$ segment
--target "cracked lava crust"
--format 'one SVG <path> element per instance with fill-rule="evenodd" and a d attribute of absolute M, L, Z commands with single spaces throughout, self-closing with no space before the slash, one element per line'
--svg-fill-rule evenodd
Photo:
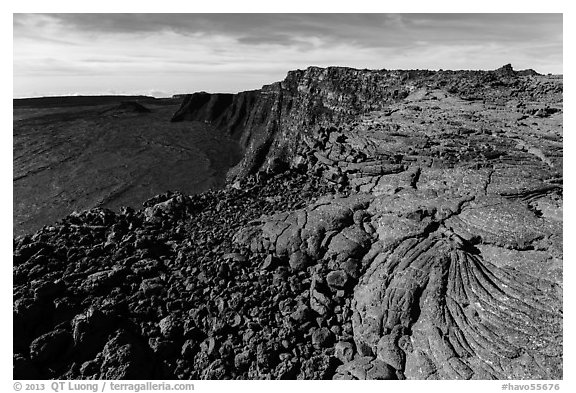
<path fill-rule="evenodd" d="M 209 122 L 241 143 L 244 157 L 230 172 L 227 188 L 189 196 L 171 191 L 147 200 L 140 211 L 94 209 L 73 214 L 33 234 L 14 238 L 14 379 L 151 379 L 562 379 L 562 78 L 504 67 L 494 71 L 373 71 L 334 67 L 292 71 L 284 81 L 236 95 L 188 95 L 172 121 Z"/>

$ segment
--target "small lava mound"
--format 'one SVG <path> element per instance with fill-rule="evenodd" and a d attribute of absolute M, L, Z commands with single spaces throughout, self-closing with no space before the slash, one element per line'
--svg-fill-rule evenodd
<path fill-rule="evenodd" d="M 114 115 L 114 114 L 137 113 L 149 113 L 152 111 L 140 103 L 133 101 L 123 101 L 118 105 L 112 108 L 107 109 L 101 113 L 106 114 L 110 114 Z"/>

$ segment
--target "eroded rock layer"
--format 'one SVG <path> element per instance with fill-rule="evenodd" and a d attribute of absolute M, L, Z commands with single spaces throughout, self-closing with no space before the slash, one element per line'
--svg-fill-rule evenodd
<path fill-rule="evenodd" d="M 71 216 L 54 226 L 15 240 L 15 378 L 140 378 L 409 379 L 562 379 L 562 79 L 504 67 L 492 72 L 364 71 L 341 68 L 314 68 L 290 73 L 286 80 L 241 97 L 190 96 L 175 119 L 204 120 L 239 133 L 247 150 L 245 158 L 232 174 L 235 181 L 227 190 L 190 197 L 169 193 L 146 202 L 144 211 L 115 213 L 99 210 Z"/>

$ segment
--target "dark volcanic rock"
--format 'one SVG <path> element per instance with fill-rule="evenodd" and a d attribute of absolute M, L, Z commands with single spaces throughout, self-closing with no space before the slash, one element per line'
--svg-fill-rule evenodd
<path fill-rule="evenodd" d="M 120 115 L 118 114 L 137 113 L 150 113 L 151 111 L 150 109 L 140 103 L 133 101 L 123 101 L 117 106 L 111 109 L 107 110 L 102 113 L 107 114 L 113 114 Z"/>
<path fill-rule="evenodd" d="M 260 95 L 260 91 L 248 91 L 237 94 L 211 94 L 203 92 L 191 94 L 186 96 L 177 112 L 173 115 L 171 121 L 176 122 L 184 120 L 193 120 L 206 122 L 224 130 L 231 136 L 238 137 L 247 125 L 247 116 Z"/>
<path fill-rule="evenodd" d="M 562 79 L 517 71 L 507 66 L 495 71 L 365 71 L 334 67 L 291 72 L 285 80 L 256 91 L 232 95 L 200 93 L 187 97 L 174 119 L 209 122 L 237 138 L 247 150 L 244 159 L 231 175 L 236 179 L 227 189 L 194 195 L 168 191 L 145 202 L 142 210 L 124 209 L 117 214 L 101 208 L 74 214 L 34 234 L 14 238 L 14 378 L 209 379 L 562 379 L 562 210 L 563 206 Z"/>
<path fill-rule="evenodd" d="M 103 379 L 155 379 L 157 375 L 156 366 L 150 350 L 144 346 L 138 339 L 123 331 L 119 331 L 111 340 L 107 342 L 101 354 L 102 359 L 100 370 L 100 374 Z"/>
<path fill-rule="evenodd" d="M 500 75 L 506 77 L 512 77 L 516 74 L 515 73 L 511 64 L 507 64 L 497 69 L 495 72 Z"/>
<path fill-rule="evenodd" d="M 45 334 L 35 339 L 30 345 L 30 358 L 33 362 L 42 363 L 53 362 L 65 354 L 70 347 L 72 342 L 72 338 L 70 333 L 62 329 L 58 329 Z"/>
<path fill-rule="evenodd" d="M 312 344 L 317 347 L 328 347 L 332 345 L 333 339 L 333 334 L 328 328 L 324 327 L 314 331 L 312 334 Z"/>

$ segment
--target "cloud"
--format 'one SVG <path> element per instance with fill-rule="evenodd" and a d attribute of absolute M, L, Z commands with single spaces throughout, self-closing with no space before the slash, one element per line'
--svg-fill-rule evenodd
<path fill-rule="evenodd" d="M 141 90 L 151 81 L 164 91 L 236 91 L 256 88 L 284 77 L 288 70 L 313 65 L 324 66 L 337 65 L 364 68 L 488 69 L 511 63 L 518 68 L 533 68 L 541 72 L 562 73 L 562 14 L 14 14 L 14 94 L 22 95 L 24 90 L 39 91 L 44 84 L 48 92 L 84 83 L 90 92 L 105 84 L 125 90 Z"/>
<path fill-rule="evenodd" d="M 216 35 L 234 37 L 239 43 L 255 45 L 268 44 L 287 45 L 298 44 L 298 37 L 315 37 L 328 42 L 352 43 L 361 46 L 402 47 L 424 36 L 428 42 L 440 42 L 444 43 L 469 41 L 478 42 L 483 40 L 520 41 L 562 37 L 562 14 L 557 14 L 14 14 L 14 34 L 31 29 L 42 29 L 52 25 L 88 34 L 153 34 L 163 32 L 171 32 L 184 35 Z"/>

